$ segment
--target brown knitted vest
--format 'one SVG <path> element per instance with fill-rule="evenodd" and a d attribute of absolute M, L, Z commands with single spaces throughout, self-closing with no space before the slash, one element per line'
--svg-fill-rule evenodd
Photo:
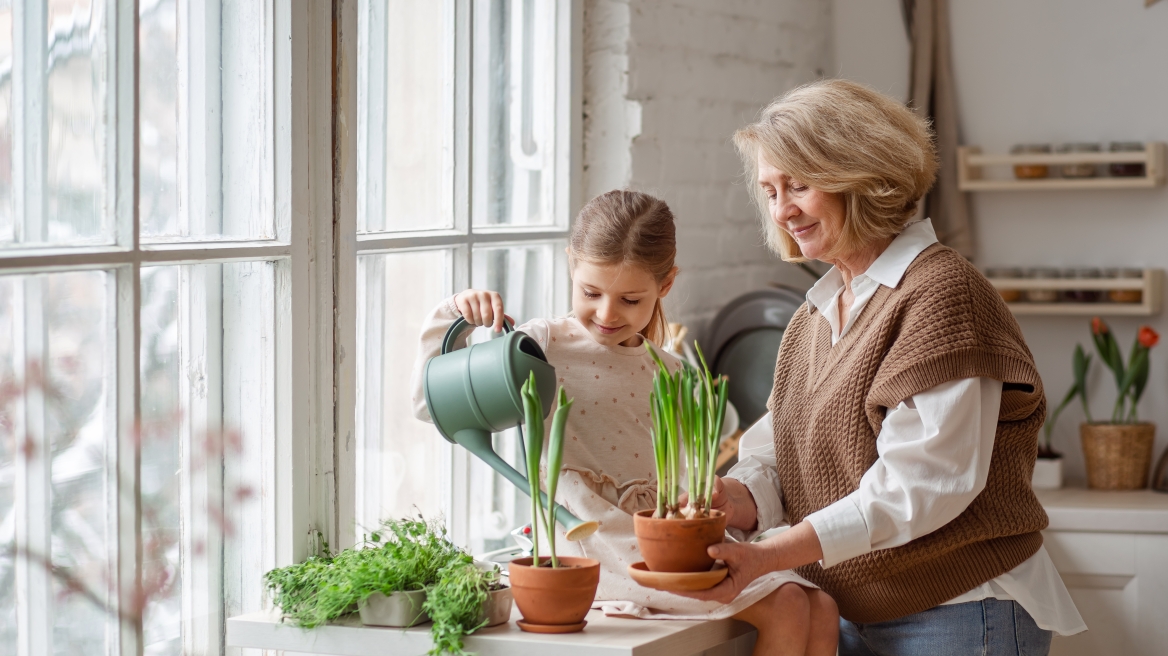
<path fill-rule="evenodd" d="M 881 286 L 846 335 L 833 348 L 829 323 L 805 303 L 790 322 L 780 349 L 771 400 L 778 474 L 782 484 L 784 508 L 792 525 L 858 489 L 862 475 L 877 461 L 876 439 L 887 410 L 913 395 L 948 381 L 984 376 L 1004 382 L 999 419 L 986 487 L 958 517 L 936 531 L 898 547 L 875 551 L 825 569 L 816 562 L 796 570 L 834 597 L 844 618 L 857 622 L 886 621 L 929 609 L 1015 568 L 1038 550 L 1048 518 L 1029 486 L 1037 451 L 1037 435 L 1045 419 L 1045 398 L 1039 376 L 1018 325 L 997 292 L 981 274 L 953 250 L 935 243 L 916 257 L 896 290 Z"/>

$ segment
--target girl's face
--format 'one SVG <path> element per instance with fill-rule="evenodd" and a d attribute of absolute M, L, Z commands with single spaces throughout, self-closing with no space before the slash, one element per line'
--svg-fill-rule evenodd
<path fill-rule="evenodd" d="M 777 227 L 790 235 L 799 246 L 804 258 L 819 259 L 833 248 L 843 232 L 845 205 L 842 195 L 812 189 L 800 181 L 793 179 L 760 156 L 758 160 L 758 183 L 767 195 L 770 217 Z"/>
<path fill-rule="evenodd" d="M 638 334 L 648 326 L 657 300 L 666 297 L 673 283 L 677 269 L 673 269 L 660 285 L 650 273 L 638 266 L 618 264 L 600 264 L 584 261 L 577 261 L 572 271 L 573 289 L 572 304 L 575 315 L 588 330 L 590 335 L 597 343 L 608 346 L 639 346 L 642 340 Z"/>

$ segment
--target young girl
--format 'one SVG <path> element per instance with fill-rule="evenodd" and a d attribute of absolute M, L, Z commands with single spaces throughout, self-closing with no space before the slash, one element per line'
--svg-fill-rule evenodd
<path fill-rule="evenodd" d="M 577 517 L 598 521 L 600 530 L 580 542 L 567 542 L 557 526 L 557 554 L 592 557 L 601 563 L 601 580 L 596 599 L 608 614 L 677 619 L 718 618 L 739 615 L 759 628 L 759 653 L 834 654 L 838 617 L 809 602 L 809 594 L 827 596 L 793 573 L 777 573 L 757 580 L 729 605 L 694 600 L 638 586 L 625 572 L 628 565 L 641 560 L 633 530 L 632 513 L 656 507 L 656 480 L 650 430 L 649 400 L 655 364 L 646 351 L 644 340 L 661 345 L 667 328 L 661 304 L 675 281 L 675 225 L 667 204 L 651 196 L 633 191 L 611 191 L 595 198 L 582 209 L 572 229 L 568 251 L 572 286 L 572 316 L 553 319 L 535 319 L 517 327 L 539 343 L 574 405 L 567 427 L 558 501 Z M 429 422 L 420 379 L 425 363 L 438 353 L 446 330 L 460 315 L 472 324 L 500 330 L 504 319 L 503 299 L 497 292 L 468 289 L 435 308 L 424 324 L 413 379 L 415 416 Z M 656 350 L 672 370 L 682 364 L 660 348 Z M 765 649 L 777 641 L 787 652 Z"/>

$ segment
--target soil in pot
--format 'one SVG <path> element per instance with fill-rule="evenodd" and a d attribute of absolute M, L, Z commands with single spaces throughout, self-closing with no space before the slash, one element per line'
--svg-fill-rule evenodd
<path fill-rule="evenodd" d="M 365 600 L 357 605 L 362 624 L 372 626 L 408 627 L 430 621 L 429 617 L 422 608 L 427 596 L 426 590 L 395 592 L 389 595 L 378 592 L 373 593 Z"/>
<path fill-rule="evenodd" d="M 1117 490 L 1133 490 L 1147 487 L 1156 427 L 1153 423 L 1121 424 L 1085 423 L 1080 426 L 1089 487 L 1094 489 Z"/>
<path fill-rule="evenodd" d="M 707 554 L 707 546 L 723 542 L 727 518 L 721 511 L 711 510 L 711 517 L 695 519 L 672 519 L 652 518 L 654 510 L 644 510 L 634 514 L 634 528 L 641 554 L 648 568 L 656 572 L 699 572 L 708 571 L 714 566 L 714 559 Z"/>
<path fill-rule="evenodd" d="M 511 590 L 515 601 L 527 625 L 562 627 L 577 631 L 583 628 L 584 619 L 594 600 L 600 577 L 599 561 L 587 558 L 559 557 L 560 568 L 551 568 L 549 559 L 541 558 L 539 567 L 532 567 L 532 557 L 512 560 L 508 567 Z"/>

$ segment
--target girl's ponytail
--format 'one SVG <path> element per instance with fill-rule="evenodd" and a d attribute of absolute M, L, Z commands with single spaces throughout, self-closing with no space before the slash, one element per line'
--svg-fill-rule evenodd
<path fill-rule="evenodd" d="M 644 268 L 659 284 L 665 281 L 673 270 L 676 253 L 676 240 L 674 218 L 666 202 L 647 194 L 628 190 L 613 190 L 600 195 L 588 202 L 581 210 L 573 227 L 570 239 L 570 246 L 573 258 L 603 264 L 631 264 Z M 668 332 L 662 301 L 659 297 L 655 302 L 650 322 L 640 333 L 646 339 L 662 347 Z"/>

